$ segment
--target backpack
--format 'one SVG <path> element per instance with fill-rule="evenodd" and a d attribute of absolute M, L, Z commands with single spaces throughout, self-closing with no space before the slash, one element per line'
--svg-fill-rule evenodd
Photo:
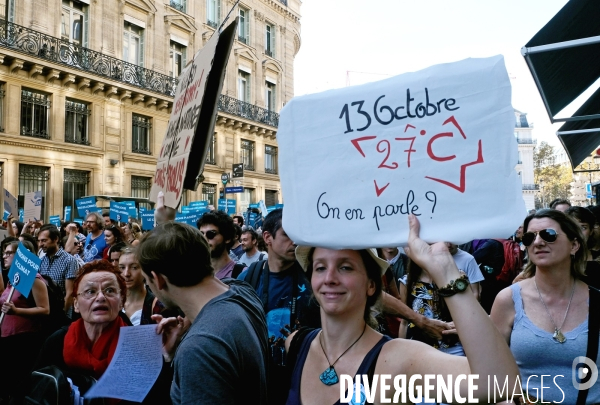
<path fill-rule="evenodd" d="M 259 260 L 252 263 L 249 267 L 244 281 L 248 283 L 253 287 L 255 291 L 257 291 L 262 270 L 265 260 Z"/>
<path fill-rule="evenodd" d="M 71 383 L 78 388 L 79 395 L 83 396 L 97 381 L 92 377 L 77 373 L 67 374 L 55 366 L 48 366 L 36 371 L 33 371 L 30 377 L 30 383 L 28 391 L 24 399 L 23 405 L 73 405 L 75 396 L 75 393 L 71 386 Z M 83 405 L 103 405 L 105 402 L 103 398 L 83 399 Z M 68 377 L 72 380 L 70 384 Z"/>
<path fill-rule="evenodd" d="M 523 254 L 518 243 L 510 239 L 495 239 L 503 244 L 504 252 L 504 264 L 500 272 L 496 277 L 496 280 L 511 283 L 517 275 L 522 270 L 523 264 Z"/>
<path fill-rule="evenodd" d="M 65 302 L 62 290 L 54 280 L 49 275 L 41 275 L 46 285 L 48 293 L 50 311 L 49 315 L 42 318 L 42 330 L 41 332 L 44 337 L 47 337 L 62 327 L 70 324 L 71 320 L 67 316 L 64 310 L 64 306 Z M 30 294 L 27 300 L 30 306 L 36 306 L 35 300 L 32 293 Z"/>
<path fill-rule="evenodd" d="M 243 269 L 247 267 L 244 263 L 236 263 L 233 268 L 231 276 L 231 278 L 237 279 L 237 278 L 239 275 L 243 270 Z"/>

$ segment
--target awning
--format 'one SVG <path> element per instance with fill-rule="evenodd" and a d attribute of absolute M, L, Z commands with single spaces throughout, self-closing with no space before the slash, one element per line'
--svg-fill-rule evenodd
<path fill-rule="evenodd" d="M 557 118 L 556 115 L 589 88 L 600 76 L 600 0 L 570 0 L 522 49 L 522 54 L 525 58 L 541 96 L 552 123 L 559 122 L 566 122 L 560 129 L 558 135 L 568 154 L 574 167 L 580 164 L 600 143 L 600 96 L 598 90 L 571 118 Z"/>

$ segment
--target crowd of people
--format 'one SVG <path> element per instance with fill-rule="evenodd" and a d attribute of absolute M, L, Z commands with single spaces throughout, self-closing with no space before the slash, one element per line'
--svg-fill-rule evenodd
<path fill-rule="evenodd" d="M 259 230 L 244 224 L 244 217 L 213 210 L 202 215 L 195 227 L 175 222 L 165 207 L 157 207 L 157 227 L 145 234 L 134 220 L 122 226 L 105 214 L 89 213 L 81 225 L 73 221 L 56 226 L 32 221 L 24 224 L 9 217 L 6 225 L 9 235 L 1 243 L 1 344 L 7 371 L 0 381 L 0 404 L 17 404 L 47 395 L 35 383 L 32 372 L 51 368 L 71 379 L 71 391 L 84 393 L 106 370 L 114 354 L 121 327 L 154 324 L 163 341 L 163 367 L 144 403 L 169 404 L 340 404 L 340 375 L 365 374 L 372 380 L 374 375 L 479 375 L 480 384 L 473 394 L 482 402 L 488 403 L 488 378 L 512 388 L 496 396 L 500 402 L 519 383 L 526 395 L 509 398 L 533 404 L 538 400 L 569 404 L 600 404 L 600 386 L 579 392 L 570 381 L 574 358 L 591 355 L 597 362 L 597 323 L 589 323 L 600 282 L 600 231 L 596 207 L 572 207 L 567 200 L 556 200 L 546 209 L 530 211 L 513 235 L 504 239 L 474 240 L 462 245 L 441 242 L 429 245 L 419 238 L 420 225 L 417 217 L 409 216 L 409 246 L 351 250 L 332 250 L 317 246 L 298 246 L 285 233 L 282 208 L 269 212 Z M 30 297 L 15 292 L 8 275 L 19 244 L 42 259 Z M 551 384 L 533 375 L 564 376 Z M 466 381 L 459 388 L 465 393 Z"/>

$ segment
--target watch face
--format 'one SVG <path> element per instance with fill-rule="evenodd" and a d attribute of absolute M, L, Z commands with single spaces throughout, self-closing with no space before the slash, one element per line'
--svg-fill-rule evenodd
<path fill-rule="evenodd" d="M 468 285 L 466 281 L 462 280 L 457 280 L 455 283 L 455 288 L 459 291 L 465 291 Z"/>

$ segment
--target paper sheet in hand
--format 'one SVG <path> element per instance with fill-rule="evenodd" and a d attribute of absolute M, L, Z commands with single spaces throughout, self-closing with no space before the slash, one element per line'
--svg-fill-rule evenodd
<path fill-rule="evenodd" d="M 142 325 L 133 327 L 121 327 L 119 339 L 115 353 L 112 360 L 107 369 L 98 382 L 86 393 L 85 398 L 114 398 L 137 402 L 142 402 L 154 384 L 160 373 L 163 361 L 162 354 L 162 336 L 156 334 L 156 325 Z"/>
<path fill-rule="evenodd" d="M 277 133 L 281 182 L 286 208 L 283 213 L 283 228 L 296 244 L 334 248 L 394 247 L 406 244 L 408 237 L 408 214 L 416 214 L 421 224 L 421 237 L 428 242 L 443 241 L 461 243 L 474 239 L 507 237 L 515 231 L 526 215 L 521 182 L 515 170 L 518 158 L 518 146 L 514 136 L 515 114 L 511 104 L 511 86 L 502 55 L 483 59 L 472 59 L 436 66 L 373 83 L 294 98 L 282 109 Z"/>

